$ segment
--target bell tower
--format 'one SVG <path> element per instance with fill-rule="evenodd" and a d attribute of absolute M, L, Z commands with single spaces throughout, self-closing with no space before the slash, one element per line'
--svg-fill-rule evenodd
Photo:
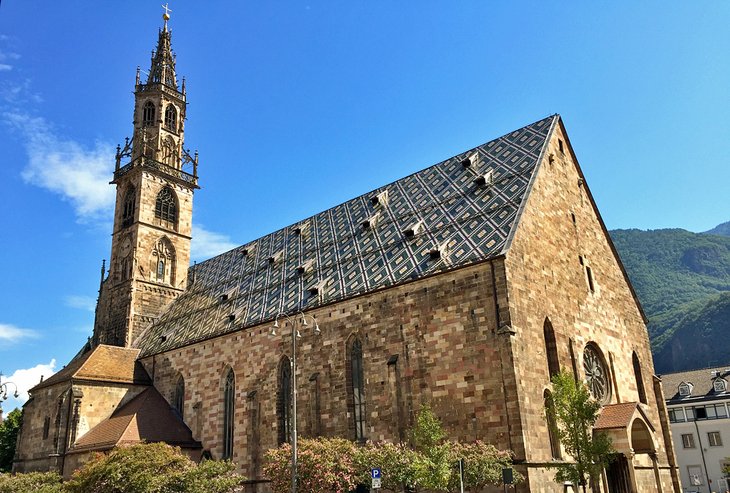
<path fill-rule="evenodd" d="M 115 173 L 112 182 L 116 187 L 116 202 L 108 276 L 103 271 L 94 329 L 93 344 L 106 344 L 129 347 L 142 330 L 159 317 L 166 305 L 184 291 L 190 258 L 192 207 L 194 190 L 199 188 L 197 175 L 198 155 L 191 156 L 184 146 L 184 129 L 186 110 L 185 79 L 179 88 L 175 67 L 176 58 L 171 48 L 171 32 L 168 27 L 169 13 L 166 8 L 163 27 L 159 31 L 156 49 L 152 53 L 151 64 L 146 82 L 142 82 L 139 67 L 136 76 L 132 139 L 126 139 L 124 146 L 117 146 Z"/>

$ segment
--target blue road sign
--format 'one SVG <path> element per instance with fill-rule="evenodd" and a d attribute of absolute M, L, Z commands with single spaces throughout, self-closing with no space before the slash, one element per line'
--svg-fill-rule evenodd
<path fill-rule="evenodd" d="M 371 469 L 371 475 L 373 479 L 380 479 L 382 476 L 381 469 L 379 468 L 375 468 Z"/>

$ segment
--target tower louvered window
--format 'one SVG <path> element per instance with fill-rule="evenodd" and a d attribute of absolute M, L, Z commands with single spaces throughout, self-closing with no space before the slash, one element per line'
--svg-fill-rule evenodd
<path fill-rule="evenodd" d="M 290 441 L 291 435 L 290 433 L 291 427 L 291 364 L 289 358 L 285 357 L 281 360 L 278 383 L 277 404 L 277 429 L 278 443 L 281 444 Z"/>
<path fill-rule="evenodd" d="M 169 104 L 165 110 L 165 114 L 164 123 L 166 128 L 174 132 L 177 132 L 177 112 L 175 108 L 172 104 Z"/>
<path fill-rule="evenodd" d="M 161 190 L 156 199 L 155 212 L 155 217 L 166 223 L 170 223 L 170 225 L 175 226 L 177 221 L 177 201 L 174 192 L 168 187 L 166 187 Z"/>
<path fill-rule="evenodd" d="M 365 441 L 365 429 L 366 425 L 365 414 L 364 370 L 363 369 L 363 354 L 361 340 L 355 339 L 352 344 L 350 353 L 351 387 L 351 397 L 352 399 L 351 410 L 354 421 L 355 433 L 355 440 L 360 441 Z"/>
<path fill-rule="evenodd" d="M 126 193 L 123 201 L 122 222 L 122 227 L 126 227 L 130 225 L 133 221 L 134 214 L 135 208 L 135 201 L 136 195 L 134 187 L 130 187 Z"/>
<path fill-rule="evenodd" d="M 233 450 L 234 413 L 235 405 L 235 377 L 232 369 L 229 369 L 226 378 L 224 387 L 223 404 L 224 409 L 223 416 L 223 459 L 231 459 Z"/>
<path fill-rule="evenodd" d="M 143 110 L 143 126 L 149 126 L 153 124 L 155 119 L 155 105 L 149 101 L 144 104 Z"/>
<path fill-rule="evenodd" d="M 554 330 L 550 321 L 547 318 L 544 323 L 544 337 L 548 368 L 549 375 L 550 379 L 559 373 L 560 369 L 556 338 Z"/>

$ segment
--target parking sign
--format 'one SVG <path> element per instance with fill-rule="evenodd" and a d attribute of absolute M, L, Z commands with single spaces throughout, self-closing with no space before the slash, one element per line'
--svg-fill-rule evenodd
<path fill-rule="evenodd" d="M 374 468 L 372 469 L 371 470 L 371 477 L 374 479 L 381 479 L 382 477 L 380 468 Z"/>

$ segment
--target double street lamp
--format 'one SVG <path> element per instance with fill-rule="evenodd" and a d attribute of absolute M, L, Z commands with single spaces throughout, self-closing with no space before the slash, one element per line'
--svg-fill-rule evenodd
<path fill-rule="evenodd" d="M 16 400 L 19 396 L 19 392 L 17 386 L 13 382 L 7 381 L 3 382 L 2 377 L 4 376 L 0 371 L 0 423 L 2 420 L 2 410 L 1 403 L 8 399 L 8 386 L 11 385 L 16 389 L 12 395 Z"/>
<path fill-rule="evenodd" d="M 291 444 L 292 448 L 291 469 L 291 489 L 292 493 L 297 493 L 297 398 L 296 361 L 297 339 L 301 337 L 300 327 L 309 327 L 308 318 L 314 326 L 314 335 L 320 335 L 320 329 L 314 316 L 305 314 L 301 311 L 293 316 L 290 316 L 283 312 L 278 314 L 271 329 L 271 335 L 276 336 L 280 318 L 287 321 L 292 327 L 291 334 L 291 347 L 292 355 L 290 365 L 291 363 Z"/>

